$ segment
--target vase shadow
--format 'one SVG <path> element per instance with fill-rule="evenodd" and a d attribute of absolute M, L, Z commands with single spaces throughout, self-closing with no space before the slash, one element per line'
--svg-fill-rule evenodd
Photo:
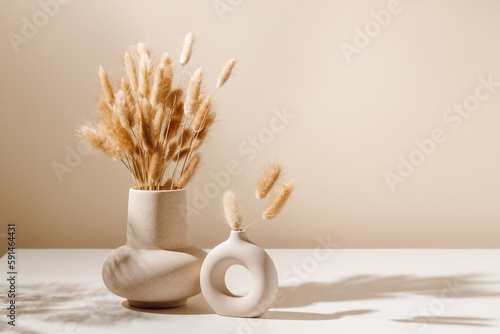
<path fill-rule="evenodd" d="M 161 314 L 184 315 L 195 315 L 212 314 L 216 314 L 210 307 L 205 300 L 201 293 L 197 295 L 188 299 L 186 305 L 180 307 L 165 309 L 153 309 L 137 308 L 130 305 L 126 299 L 121 304 L 122 307 L 140 313 Z"/>
<path fill-rule="evenodd" d="M 299 312 L 287 311 L 275 311 L 271 310 L 266 312 L 261 318 L 263 319 L 284 320 L 333 320 L 338 319 L 349 316 L 353 316 L 362 315 L 374 312 L 374 310 L 366 309 L 356 310 L 338 312 L 329 314 L 327 313 Z"/>

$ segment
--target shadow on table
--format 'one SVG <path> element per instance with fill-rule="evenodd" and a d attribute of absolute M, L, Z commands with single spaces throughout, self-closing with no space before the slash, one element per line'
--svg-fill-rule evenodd
<path fill-rule="evenodd" d="M 104 326 L 113 325 L 119 322 L 125 322 L 137 319 L 146 319 L 154 315 L 127 310 L 123 308 L 121 304 L 122 299 L 113 295 L 104 287 L 91 285 L 63 283 L 31 284 L 21 284 L 17 285 L 16 304 L 17 319 L 31 319 L 42 322 L 53 323 L 61 323 L 61 332 L 77 332 L 79 325 L 91 326 L 95 325 Z M 23 333 L 43 333 L 35 329 L 29 328 L 25 325 L 26 321 L 20 322 L 16 321 L 16 330 Z M 0 321 L 0 333 L 13 328 L 5 321 Z M 2 305 L 9 303 L 8 297 L 4 293 L 0 297 Z"/>
<path fill-rule="evenodd" d="M 487 327 L 491 327 L 492 325 L 487 323 L 496 319 L 489 318 L 471 317 L 443 316 L 430 316 L 426 317 L 422 316 L 417 316 L 407 319 L 393 319 L 393 321 L 406 323 L 419 324 L 430 324 L 455 325 L 466 326 Z"/>
<path fill-rule="evenodd" d="M 79 326 L 110 326 L 139 319 L 148 319 L 157 318 L 162 314 L 182 315 L 199 314 L 215 314 L 205 301 L 201 294 L 189 299 L 186 305 L 178 308 L 154 310 L 140 309 L 129 306 L 127 301 L 114 295 L 104 287 L 90 284 L 53 282 L 41 284 L 21 284 L 17 286 L 17 300 L 16 305 L 17 319 L 21 318 L 54 324 L 60 324 L 62 333 L 79 333 Z M 20 322 L 16 322 L 16 331 L 28 334 L 44 333 L 34 328 L 29 328 L 26 321 Z M 6 332 L 14 328 L 4 321 L 0 321 L 0 333 Z M 0 299 L 1 305 L 7 305 L 11 301 L 6 294 L 1 294 Z"/>
<path fill-rule="evenodd" d="M 109 326 L 138 319 L 147 319 L 156 318 L 161 314 L 183 315 L 198 314 L 210 314 L 214 313 L 201 294 L 189 299 L 187 304 L 181 308 L 158 310 L 147 310 L 130 307 L 126 301 L 110 293 L 105 287 L 88 284 L 48 283 L 44 284 L 22 284 L 17 287 L 17 314 L 21 317 L 43 322 L 57 323 L 68 326 Z M 278 297 L 273 305 L 276 309 L 301 307 L 310 305 L 315 303 L 396 298 L 403 298 L 409 295 L 422 295 L 444 298 L 499 297 L 500 291 L 491 291 L 490 286 L 499 282 L 489 281 L 478 275 L 422 277 L 405 275 L 401 276 L 387 276 L 359 275 L 328 283 L 317 283 L 311 282 L 296 286 L 280 287 Z M 277 310 L 271 309 L 261 318 L 268 319 L 305 320 L 331 320 L 351 316 L 361 316 L 375 311 L 366 309 L 358 310 L 332 310 L 332 313 L 312 313 Z M 414 317 L 407 319 L 392 319 L 399 322 L 416 323 L 455 324 L 473 326 L 489 326 L 486 318 L 450 317 Z M 0 324 L 0 333 L 12 328 L 3 320 Z M 41 333 L 35 329 L 16 327 L 24 333 Z M 4 306 L 9 302 L 8 296 L 1 294 L 0 300 Z M 70 332 L 75 330 L 66 329 Z"/>
<path fill-rule="evenodd" d="M 374 310 L 365 309 L 367 310 L 355 310 L 339 312 L 331 313 L 332 314 L 324 313 L 303 312 L 287 311 L 275 311 L 271 310 L 265 313 L 261 318 L 264 319 L 287 320 L 334 320 L 350 316 L 355 316 L 362 315 L 374 312 Z"/>
<path fill-rule="evenodd" d="M 320 302 L 333 302 L 378 299 L 398 298 L 410 295 L 417 295 L 441 297 L 443 293 L 445 298 L 500 297 L 500 290 L 493 291 L 489 289 L 489 285 L 499 285 L 499 281 L 487 281 L 479 275 L 444 276 L 424 277 L 405 275 L 390 276 L 372 275 L 359 275 L 328 283 L 310 282 L 295 286 L 280 287 L 278 297 L 275 303 L 275 307 L 282 308 L 292 308 L 305 306 Z"/>
<path fill-rule="evenodd" d="M 372 312 L 374 310 L 357 310 L 333 313 L 329 314 L 306 312 L 275 311 L 271 310 L 265 313 L 261 318 L 263 319 L 290 320 L 328 320 L 339 319 L 343 317 L 350 316 L 360 315 Z M 122 301 L 122 306 L 128 309 L 140 312 L 159 314 L 175 314 L 179 315 L 200 314 L 214 314 L 214 312 L 206 302 L 203 296 L 200 294 L 189 299 L 186 305 L 178 308 L 168 309 L 141 309 L 130 306 L 127 301 Z"/>
<path fill-rule="evenodd" d="M 488 280 L 480 275 L 469 275 L 422 277 L 409 275 L 384 276 L 380 275 L 359 275 L 328 283 L 316 282 L 310 282 L 295 286 L 280 287 L 278 296 L 274 304 L 274 308 L 296 308 L 323 302 L 335 302 L 379 299 L 402 298 L 412 295 L 430 296 L 447 300 L 453 300 L 461 298 L 486 297 L 500 297 L 500 291 L 491 289 L 492 284 L 497 286 L 500 282 Z M 487 322 L 494 319 L 463 317 L 415 317 L 407 319 L 392 319 L 395 321 L 413 323 L 425 322 L 431 324 L 450 324 L 474 326 L 489 326 Z M 271 314 L 270 318 L 293 319 L 337 319 L 336 315 L 360 315 L 372 312 L 374 310 L 358 310 L 352 311 L 328 314 L 304 313 L 300 312 L 270 311 L 265 315 Z"/>

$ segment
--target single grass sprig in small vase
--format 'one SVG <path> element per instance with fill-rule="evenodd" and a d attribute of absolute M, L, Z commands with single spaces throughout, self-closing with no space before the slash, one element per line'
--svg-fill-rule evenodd
<path fill-rule="evenodd" d="M 280 189 L 274 192 L 272 200 L 270 201 L 262 215 L 262 217 L 250 223 L 245 227 L 245 222 L 256 201 L 265 199 L 272 191 L 280 178 L 282 172 L 282 168 L 280 164 L 275 162 L 267 166 L 259 179 L 255 192 L 255 198 L 250 206 L 243 219 L 241 217 L 240 210 L 240 206 L 233 191 L 225 191 L 223 198 L 223 206 L 227 224 L 235 231 L 241 231 L 248 228 L 259 221 L 274 219 L 281 211 L 290 197 L 294 189 L 294 181 L 290 180 L 280 186 Z"/>
<path fill-rule="evenodd" d="M 226 316 L 243 317 L 258 317 L 267 311 L 274 301 L 278 288 L 278 278 L 275 266 L 272 260 L 265 250 L 250 241 L 246 233 L 246 229 L 259 221 L 274 219 L 282 210 L 293 192 L 294 184 L 292 180 L 287 181 L 274 191 L 282 173 L 282 168 L 277 162 L 267 166 L 259 179 L 255 193 L 255 198 L 243 219 L 238 201 L 234 191 L 226 191 L 223 196 L 223 205 L 226 222 L 232 229 L 229 239 L 215 247 L 207 256 L 203 263 L 200 275 L 200 280 L 202 291 L 207 302 L 218 314 Z M 227 269 L 236 264 L 244 266 L 251 274 L 253 281 L 253 289 L 246 296 L 237 296 L 229 292 L 225 283 L 225 277 Z M 272 197 L 261 217 L 245 227 L 245 222 L 256 201 L 265 199 L 272 194 Z"/>

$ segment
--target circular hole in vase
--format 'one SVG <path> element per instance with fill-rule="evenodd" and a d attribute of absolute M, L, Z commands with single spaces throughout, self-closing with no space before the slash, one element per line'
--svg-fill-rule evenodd
<path fill-rule="evenodd" d="M 225 274 L 225 282 L 228 289 L 231 293 L 237 296 L 242 297 L 247 295 L 252 289 L 253 285 L 253 281 L 250 273 L 246 267 L 239 265 L 233 265 L 228 268 Z"/>

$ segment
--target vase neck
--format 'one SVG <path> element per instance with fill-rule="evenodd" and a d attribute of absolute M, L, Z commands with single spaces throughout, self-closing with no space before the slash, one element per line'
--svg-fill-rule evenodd
<path fill-rule="evenodd" d="M 245 230 L 242 231 L 238 231 L 232 230 L 230 235 L 229 240 L 242 240 L 247 242 L 251 242 L 248 238 L 247 234 Z"/>
<path fill-rule="evenodd" d="M 186 190 L 168 191 L 148 191 L 131 189 L 129 193 L 127 233 L 127 246 L 138 249 L 159 249 L 172 250 L 185 248 L 189 246 L 188 238 L 187 207 Z"/>

